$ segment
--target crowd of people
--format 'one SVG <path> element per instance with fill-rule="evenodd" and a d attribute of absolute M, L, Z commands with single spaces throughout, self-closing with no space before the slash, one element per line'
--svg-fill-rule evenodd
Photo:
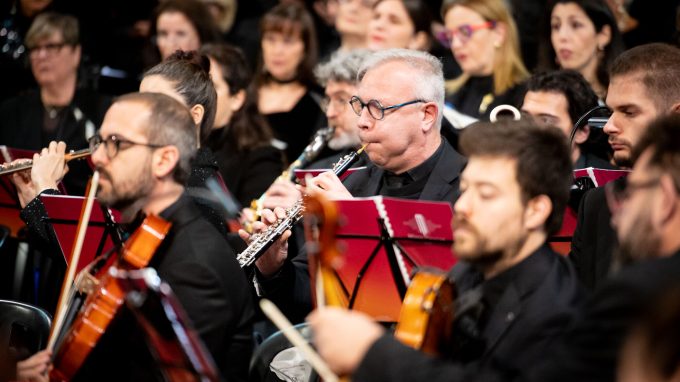
<path fill-rule="evenodd" d="M 98 202 L 120 213 L 117 229 L 122 244 L 146 217 L 155 214 L 173 225 L 148 265 L 172 289 L 223 381 L 252 381 L 251 357 L 263 338 L 275 330 L 257 307 L 258 299 L 272 300 L 293 324 L 308 322 L 315 348 L 334 373 L 359 381 L 597 381 L 676 380 L 680 374 L 680 338 L 674 324 L 680 317 L 680 283 L 680 49 L 678 43 L 680 0 L 669 1 L 650 15 L 639 0 L 559 0 L 549 1 L 458 0 L 323 0 L 295 1 L 173 0 L 74 5 L 65 0 L 16 0 L 0 13 L 0 147 L 34 151 L 31 169 L 3 176 L 26 227 L 21 236 L 0 244 L 3 257 L 15 257 L 15 242 L 26 242 L 33 253 L 29 279 L 15 298 L 40 307 L 52 315 L 60 311 L 59 295 L 67 264 L 42 196 L 67 194 L 82 196 L 92 172 L 99 174 Z M 312 258 L 300 223 L 281 234 L 254 264 L 242 269 L 236 257 L 258 235 L 281 222 L 305 196 L 336 200 L 377 196 L 449 203 L 453 210 L 453 255 L 457 261 L 446 277 L 456 286 L 455 313 L 444 353 L 434 356 L 402 344 L 392 333 L 390 324 L 352 309 L 316 306 Z M 147 345 L 149 333 L 124 306 L 72 377 L 76 380 L 164 380 L 169 366 L 158 362 L 159 350 Z M 61 372 L 59 346 L 28 353 L 0 348 L 0 380 L 45 381 Z M 574 169 L 617 170 L 620 178 L 581 193 L 573 192 Z M 555 253 L 549 242 L 562 228 L 565 215 L 577 216 L 569 254 Z M 344 178 L 329 170 L 340 158 L 361 148 L 355 170 Z M 299 165 L 322 172 L 296 185 L 288 171 Z M 88 161 L 67 161 L 68 150 L 90 149 Z M 583 117 L 604 109 L 603 128 Z M 514 117 L 495 116 L 500 107 L 517 111 Z M 3 149 L 4 161 L 22 164 Z"/>

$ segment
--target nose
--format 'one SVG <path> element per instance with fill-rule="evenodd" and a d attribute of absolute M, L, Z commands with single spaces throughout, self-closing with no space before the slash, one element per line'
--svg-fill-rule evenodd
<path fill-rule="evenodd" d="M 471 206 L 470 205 L 470 197 L 466 191 L 462 191 L 455 204 L 454 205 L 454 214 L 461 216 L 469 216 Z"/>
<path fill-rule="evenodd" d="M 616 124 L 615 119 L 616 121 L 616 113 L 613 113 L 606 123 L 603 129 L 606 134 L 610 136 L 615 135 L 619 135 L 620 131 Z"/>
<path fill-rule="evenodd" d="M 362 108 L 361 112 L 358 118 L 357 124 L 360 130 L 366 130 L 370 128 L 371 128 L 375 121 L 372 116 L 371 117 L 366 106 Z"/>
<path fill-rule="evenodd" d="M 108 160 L 108 158 L 103 147 L 106 143 L 101 143 L 101 144 L 97 146 L 91 154 L 91 159 L 96 169 L 97 168 L 103 166 Z"/>

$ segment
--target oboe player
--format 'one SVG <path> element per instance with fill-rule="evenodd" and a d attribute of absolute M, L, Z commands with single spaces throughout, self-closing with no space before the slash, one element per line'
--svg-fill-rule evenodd
<path fill-rule="evenodd" d="M 332 198 L 362 197 L 379 195 L 409 199 L 455 201 L 459 192 L 459 175 L 465 165 L 465 158 L 455 151 L 440 134 L 444 96 L 444 82 L 440 61 L 424 52 L 395 49 L 375 53 L 366 59 L 358 72 L 359 85 L 350 99 L 351 110 L 359 117 L 357 123 L 361 142 L 368 145 L 365 151 L 370 161 L 366 169 L 351 173 L 343 183 L 331 172 L 326 172 L 311 180 L 307 186 Z M 289 258 L 286 243 L 282 240 L 256 262 L 256 278 L 258 291 L 278 304 L 292 321 L 300 323 L 311 309 L 310 289 L 306 253 L 300 253 Z M 263 214 L 264 223 L 273 223 L 276 215 L 270 211 Z M 254 228 L 261 231 L 265 224 L 256 224 Z M 277 208 L 275 213 L 281 215 L 284 209 Z M 242 238 L 248 239 L 248 235 L 242 231 Z"/>

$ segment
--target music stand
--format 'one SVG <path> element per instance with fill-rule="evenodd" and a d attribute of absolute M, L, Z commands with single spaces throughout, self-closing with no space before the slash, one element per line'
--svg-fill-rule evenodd
<path fill-rule="evenodd" d="M 120 281 L 120 285 L 126 293 L 126 305 L 131 309 L 138 323 L 145 333 L 147 345 L 168 381 L 194 381 L 217 382 L 221 380 L 213 359 L 191 325 L 187 315 L 168 284 L 161 280 L 154 269 L 150 268 L 127 271 L 113 267 L 110 272 Z"/>
<path fill-rule="evenodd" d="M 453 239 L 451 223 L 453 213 L 450 203 L 406 200 L 379 196 L 336 201 L 341 224 L 336 234 L 338 246 L 343 254 L 343 264 L 335 271 L 350 301 L 349 308 L 365 312 L 380 321 L 394 322 L 398 320 L 402 300 L 414 269 L 420 267 L 434 267 L 447 271 L 457 262 L 450 249 Z"/>
<path fill-rule="evenodd" d="M 52 195 L 40 195 L 41 200 L 48 214 L 48 219 L 55 231 L 66 264 L 70 264 L 72 251 L 75 241 L 80 214 L 85 198 L 76 196 Z M 97 257 L 114 246 L 115 227 L 113 227 L 113 222 L 119 220 L 119 214 L 115 211 L 110 222 L 105 216 L 101 205 L 95 200 L 86 232 L 81 256 L 75 272 L 79 272 Z"/>
<path fill-rule="evenodd" d="M 10 180 L 8 176 L 0 176 L 0 215 L 2 224 L 10 228 L 12 237 L 18 237 L 19 230 L 25 226 L 19 215 L 21 209 L 15 186 Z M 2 158 L 2 162 L 8 163 L 14 160 L 24 158 L 31 159 L 35 153 L 34 151 L 17 149 L 11 148 L 0 144 L 0 154 Z"/>
<path fill-rule="evenodd" d="M 549 238 L 548 241 L 553 250 L 563 255 L 568 255 L 571 249 L 571 243 L 577 222 L 577 212 L 570 205 L 565 210 L 563 221 L 560 230 L 554 235 Z M 601 169 L 589 167 L 588 168 L 578 169 L 574 171 L 574 179 L 584 178 L 588 178 L 594 187 L 601 187 L 610 182 L 629 174 L 631 170 L 621 170 Z"/>

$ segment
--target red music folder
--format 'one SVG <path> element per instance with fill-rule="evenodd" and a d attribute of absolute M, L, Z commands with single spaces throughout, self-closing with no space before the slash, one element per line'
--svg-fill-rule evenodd
<path fill-rule="evenodd" d="M 451 250 L 453 239 L 451 224 L 453 212 L 450 204 L 445 202 L 416 201 L 377 196 L 373 197 L 336 201 L 341 225 L 337 232 L 337 244 L 343 254 L 343 264 L 336 271 L 340 280 L 348 294 L 351 308 L 367 313 L 379 321 L 397 322 L 405 289 L 410 282 L 410 276 L 415 267 L 435 267 L 447 271 L 455 264 L 456 260 Z"/>
<path fill-rule="evenodd" d="M 9 176 L 0 176 L 0 224 L 4 225 L 10 228 L 11 232 L 11 236 L 16 237 L 20 229 L 25 226 L 19 215 L 21 209 L 14 184 L 10 181 Z M 5 164 L 14 160 L 24 158 L 32 158 L 35 152 L 27 150 L 14 149 L 0 144 L 0 156 Z"/>
<path fill-rule="evenodd" d="M 562 225 L 558 233 L 553 236 L 549 239 L 552 248 L 559 253 L 567 255 L 571 248 L 571 242 L 577 221 L 577 212 L 570 207 L 566 207 Z M 578 169 L 574 171 L 574 180 L 583 177 L 588 177 L 593 183 L 594 187 L 601 187 L 610 182 L 628 174 L 631 170 L 621 170 L 601 169 L 590 167 L 582 169 Z"/>
<path fill-rule="evenodd" d="M 45 207 L 50 222 L 54 229 L 67 265 L 71 263 L 72 250 L 75 242 L 79 217 L 85 199 L 84 197 L 57 195 L 40 195 L 41 200 Z M 93 205 L 89 223 L 87 228 L 80 258 L 75 272 L 79 272 L 93 260 L 98 255 L 110 250 L 114 245 L 100 204 L 95 200 Z M 112 218 L 114 222 L 119 220 L 120 214 L 112 210 Z"/>

